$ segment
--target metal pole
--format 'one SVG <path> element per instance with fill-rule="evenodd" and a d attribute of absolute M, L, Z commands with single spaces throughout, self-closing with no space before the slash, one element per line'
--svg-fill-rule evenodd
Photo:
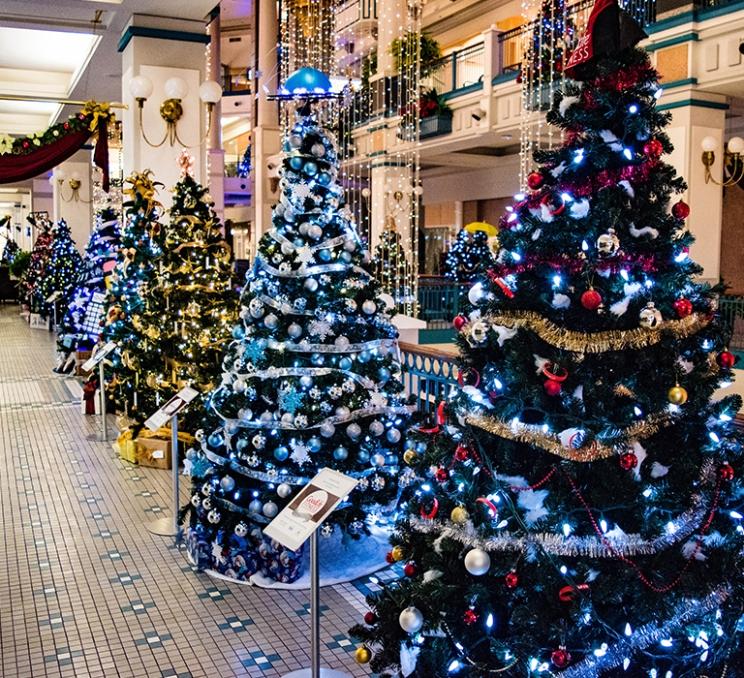
<path fill-rule="evenodd" d="M 172 437 L 171 441 L 172 447 L 172 466 L 173 472 L 172 476 L 173 490 L 173 505 L 172 528 L 174 536 L 178 534 L 179 491 L 179 467 L 178 444 L 178 419 L 177 415 L 173 415 L 171 419 L 171 427 Z"/>
<path fill-rule="evenodd" d="M 320 678 L 320 596 L 319 573 L 319 562 L 317 529 L 312 533 L 311 540 L 311 570 L 310 574 L 311 582 L 311 672 L 312 678 Z"/>
<path fill-rule="evenodd" d="M 82 100 L 75 100 L 51 97 L 12 95 L 2 94 L 0 97 L 0 101 L 23 101 L 49 103 L 57 103 L 67 105 L 78 105 L 82 106 L 89 102 Z M 110 102 L 109 104 L 110 108 L 128 109 L 128 105 L 120 102 Z"/>
<path fill-rule="evenodd" d="M 104 378 L 104 361 L 102 360 L 99 364 L 99 382 L 100 404 L 100 410 L 102 433 L 102 438 L 103 442 L 107 442 L 107 430 L 106 407 L 105 385 Z"/>

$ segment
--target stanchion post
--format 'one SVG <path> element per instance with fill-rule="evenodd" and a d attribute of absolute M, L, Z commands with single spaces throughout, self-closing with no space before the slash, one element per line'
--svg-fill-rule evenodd
<path fill-rule="evenodd" d="M 104 376 L 104 360 L 99 363 L 99 385 L 101 418 L 102 438 L 102 442 L 107 442 L 107 427 L 106 402 Z"/>
<path fill-rule="evenodd" d="M 317 528 L 311 535 L 311 626 L 311 674 L 312 678 L 320 678 L 320 595 L 319 572 L 318 533 Z"/>
<path fill-rule="evenodd" d="M 171 428 L 171 445 L 172 449 L 171 453 L 172 465 L 172 516 L 158 519 L 149 523 L 146 527 L 151 533 L 156 535 L 173 537 L 177 536 L 178 532 L 179 492 L 179 466 L 178 443 L 178 417 L 176 413 L 170 418 Z"/>

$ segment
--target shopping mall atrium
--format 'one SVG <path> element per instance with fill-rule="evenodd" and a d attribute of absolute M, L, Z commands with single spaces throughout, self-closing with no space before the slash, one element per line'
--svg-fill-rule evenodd
<path fill-rule="evenodd" d="M 744 678 L 744 0 L 0 0 L 0 614 L 1 678 L 364 678 Z"/>

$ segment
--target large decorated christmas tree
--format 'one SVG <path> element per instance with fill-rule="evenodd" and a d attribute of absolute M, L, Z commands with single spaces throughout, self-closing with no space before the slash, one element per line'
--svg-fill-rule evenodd
<path fill-rule="evenodd" d="M 434 425 L 419 433 L 416 451 L 407 457 L 418 478 L 407 493 L 407 512 L 394 538 L 393 556 L 411 562 L 410 575 L 368 598 L 372 609 L 354 632 L 365 643 L 356 654 L 380 674 L 430 678 L 448 676 L 677 677 L 738 675 L 741 665 L 744 596 L 742 446 L 731 422 L 741 404 L 740 397 L 713 398 L 717 387 L 731 379 L 733 361 L 716 313 L 718 291 L 694 280 L 702 271 L 687 255 L 693 239 L 684 224 L 690 208 L 676 197 L 686 186 L 661 156 L 673 150 L 664 129 L 670 116 L 657 110 L 658 78 L 645 52 L 634 47 L 643 32 L 609 0 L 596 4 L 582 48 L 569 66 L 574 79 L 548 116 L 565 133 L 562 146 L 536 155 L 540 165 L 502 225 L 498 263 L 470 292 L 470 312 L 458 318 L 461 388 Z"/>
<path fill-rule="evenodd" d="M 52 304 L 56 304 L 59 308 L 66 308 L 68 301 L 81 267 L 82 258 L 71 236 L 70 228 L 64 219 L 59 219 L 52 228 L 53 239 L 48 260 L 36 285 L 36 293 L 43 303 L 44 312 L 51 312 Z M 56 293 L 58 296 L 54 302 L 48 303 L 47 299 Z"/>
<path fill-rule="evenodd" d="M 62 321 L 58 343 L 58 349 L 66 354 L 78 350 L 91 350 L 98 340 L 103 324 L 103 303 L 106 289 L 105 279 L 110 273 L 119 251 L 120 237 L 119 213 L 114 208 L 105 208 L 96 214 L 95 225 L 86 247 L 83 262 Z"/>
<path fill-rule="evenodd" d="M 126 180 L 130 187 L 124 190 L 129 199 L 124 203 L 125 219 L 121 234 L 121 246 L 107 296 L 104 316 L 103 341 L 117 341 L 118 349 L 111 354 L 111 362 L 107 363 L 106 378 L 108 392 L 118 406 L 138 427 L 160 404 L 157 382 L 164 378 L 164 359 L 158 349 L 156 337 L 147 337 L 141 322 L 145 310 L 147 288 L 154 278 L 162 250 L 162 230 L 158 220 L 161 206 L 156 199 L 156 185 L 148 171 L 134 174 Z"/>
<path fill-rule="evenodd" d="M 141 316 L 140 328 L 146 338 L 144 343 L 160 353 L 164 362 L 161 377 L 153 385 L 166 400 L 187 384 L 204 393 L 209 392 L 221 382 L 221 358 L 237 317 L 237 295 L 233 289 L 231 251 L 224 239 L 221 226 L 206 188 L 197 183 L 190 174 L 190 156 L 183 155 L 183 176 L 175 187 L 169 222 L 163 229 L 162 252 L 155 277 L 147 288 L 145 308 Z M 180 428 L 194 432 L 202 408 L 200 403 L 193 403 L 181 417 Z"/>
<path fill-rule="evenodd" d="M 19 284 L 19 290 L 22 302 L 30 307 L 31 311 L 38 312 L 43 305 L 44 300 L 39 292 L 37 285 L 43 274 L 51 253 L 52 240 L 51 225 L 47 220 L 39 218 L 32 222 L 39 231 L 32 250 L 29 265 Z"/>
<path fill-rule="evenodd" d="M 489 245 L 488 233 L 483 230 L 472 232 L 463 227 L 458 233 L 445 258 L 445 276 L 458 282 L 468 282 L 481 275 L 493 265 L 493 254 Z"/>
<path fill-rule="evenodd" d="M 189 466 L 194 479 L 192 503 L 186 508 L 189 552 L 199 565 L 243 581 L 258 573 L 277 581 L 290 582 L 302 575 L 301 553 L 290 552 L 264 538 L 261 530 L 321 468 L 330 467 L 358 478 L 358 485 L 322 529 L 323 536 L 342 535 L 353 540 L 363 537 L 370 522 L 395 508 L 398 492 L 398 465 L 407 415 L 398 374 L 396 331 L 379 296 L 379 285 L 370 274 L 371 258 L 359 239 L 347 209 L 343 207 L 343 190 L 337 181 L 338 159 L 334 144 L 311 112 L 303 108 L 285 139 L 280 201 L 273 212 L 273 229 L 260 240 L 257 257 L 241 297 L 240 319 L 224 357 L 222 383 L 208 399 L 220 425 L 197 435 L 202 449 L 189 452 Z M 343 558 L 337 554 L 335 566 L 343 567 Z"/>

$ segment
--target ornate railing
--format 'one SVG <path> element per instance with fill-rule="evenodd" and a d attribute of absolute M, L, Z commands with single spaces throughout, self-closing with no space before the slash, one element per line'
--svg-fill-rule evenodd
<path fill-rule="evenodd" d="M 744 297 L 722 296 L 719 302 L 719 306 L 721 319 L 725 327 L 729 329 L 731 333 L 730 348 L 735 349 L 744 350 Z"/>
<path fill-rule="evenodd" d="M 435 88 L 440 95 L 482 83 L 485 70 L 485 44 L 481 42 L 456 51 L 442 58 L 434 67 L 430 75 L 423 79 L 422 85 L 426 88 Z"/>
<path fill-rule="evenodd" d="M 462 294 L 469 289 L 469 284 L 460 284 L 440 278 L 428 278 L 419 277 L 418 298 L 419 317 L 427 322 L 430 328 L 450 327 L 453 318 L 459 312 Z"/>
<path fill-rule="evenodd" d="M 415 396 L 416 404 L 419 412 L 427 413 L 433 411 L 439 402 L 445 399 L 452 386 L 457 385 L 457 367 L 455 363 L 455 355 L 429 347 L 401 342 L 400 347 L 403 377 L 406 394 Z"/>

